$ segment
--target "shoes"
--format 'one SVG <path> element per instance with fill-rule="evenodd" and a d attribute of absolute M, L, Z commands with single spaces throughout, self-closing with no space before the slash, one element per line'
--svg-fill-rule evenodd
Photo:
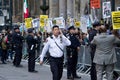
<path fill-rule="evenodd" d="M 39 72 L 35 70 L 33 71 L 28 71 L 32 73 L 37 73 Z"/>
<path fill-rule="evenodd" d="M 79 76 L 74 76 L 74 78 L 78 79 L 82 78 Z"/>
<path fill-rule="evenodd" d="M 67 79 L 73 79 L 73 77 L 69 76 L 68 75 Z"/>
<path fill-rule="evenodd" d="M 8 64 L 6 62 L 2 62 L 2 64 Z"/>
<path fill-rule="evenodd" d="M 21 65 L 14 65 L 17 67 L 24 67 Z"/>

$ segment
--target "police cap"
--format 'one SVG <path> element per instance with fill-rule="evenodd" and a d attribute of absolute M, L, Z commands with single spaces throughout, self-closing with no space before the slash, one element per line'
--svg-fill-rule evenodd
<path fill-rule="evenodd" d="M 67 29 L 69 30 L 73 29 L 74 30 L 75 29 L 74 26 L 71 26 Z"/>
<path fill-rule="evenodd" d="M 96 21 L 98 22 L 94 22 L 93 24 L 93 27 L 101 26 L 100 22 Z"/>
<path fill-rule="evenodd" d="M 20 26 L 16 25 L 14 26 L 14 30 L 19 29 L 19 27 Z"/>
<path fill-rule="evenodd" d="M 33 28 L 29 28 L 27 31 L 29 32 L 27 33 L 33 33 L 34 28 L 33 30 Z"/>

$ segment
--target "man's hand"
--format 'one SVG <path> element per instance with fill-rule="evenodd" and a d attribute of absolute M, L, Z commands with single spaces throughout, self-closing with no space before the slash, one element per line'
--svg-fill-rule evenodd
<path fill-rule="evenodd" d="M 40 61 L 40 65 L 44 64 L 43 63 L 43 61 Z"/>
<path fill-rule="evenodd" d="M 78 52 L 80 49 L 80 47 L 77 47 Z"/>
<path fill-rule="evenodd" d="M 60 30 L 60 35 L 63 35 L 61 28 Z"/>

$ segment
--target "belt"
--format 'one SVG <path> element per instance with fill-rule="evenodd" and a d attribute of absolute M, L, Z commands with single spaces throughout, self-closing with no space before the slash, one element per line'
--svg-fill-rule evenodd
<path fill-rule="evenodd" d="M 63 59 L 64 57 L 65 56 L 60 57 L 56 57 L 50 56 L 50 58 L 55 59 Z"/>

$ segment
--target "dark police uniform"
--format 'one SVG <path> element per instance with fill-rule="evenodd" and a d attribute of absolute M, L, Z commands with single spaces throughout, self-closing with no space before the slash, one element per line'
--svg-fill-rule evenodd
<path fill-rule="evenodd" d="M 75 34 L 71 34 L 69 33 L 68 32 L 67 37 L 71 42 L 71 45 L 69 46 L 67 46 L 67 77 L 68 79 L 73 78 L 81 78 L 79 77 L 78 77 L 76 73 L 76 69 L 78 57 L 78 52 L 77 47 L 80 47 L 80 43 L 78 39 Z M 70 27 L 69 30 L 72 29 L 74 29 L 74 27 Z"/>
<path fill-rule="evenodd" d="M 22 50 L 23 38 L 20 33 L 21 32 L 14 32 L 12 35 L 12 42 L 14 47 L 15 53 L 15 57 L 13 62 L 13 66 L 14 65 L 17 67 L 21 66 L 20 65 L 20 64 L 22 57 Z M 14 30 L 19 29 L 19 27 L 15 27 Z"/>
<path fill-rule="evenodd" d="M 94 64 L 93 61 L 96 49 L 96 45 L 94 44 L 90 44 L 91 52 L 90 50 L 91 57 L 91 61 L 92 61 L 91 65 L 91 69 L 90 73 L 91 77 L 91 80 L 97 80 L 96 70 L 95 66 L 95 62 Z M 97 35 L 98 31 L 96 29 L 92 29 L 89 34 L 89 41 L 91 42 L 96 35 Z M 94 26 L 95 26 L 95 27 L 100 25 L 100 23 L 96 22 L 92 25 Z"/>
<path fill-rule="evenodd" d="M 35 53 L 37 41 L 37 38 L 34 38 L 35 36 L 29 34 L 26 39 L 27 40 L 28 48 L 29 59 L 28 60 L 28 71 L 31 72 L 38 72 L 36 71 L 35 70 Z M 28 28 L 28 33 L 33 33 L 34 35 L 33 30 L 31 27 L 29 30 Z"/>

